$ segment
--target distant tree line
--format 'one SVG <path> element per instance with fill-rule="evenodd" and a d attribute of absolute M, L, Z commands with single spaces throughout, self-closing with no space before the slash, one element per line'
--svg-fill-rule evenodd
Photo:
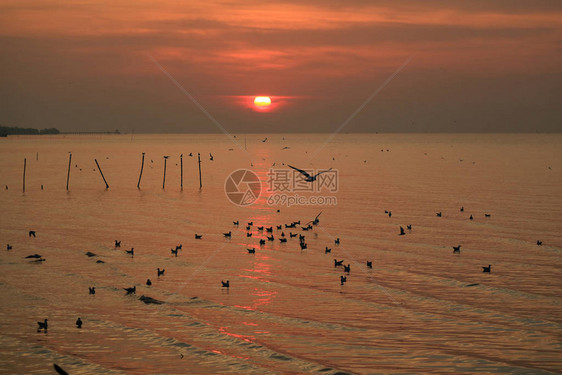
<path fill-rule="evenodd" d="M 54 134 L 58 134 L 61 132 L 55 128 L 41 129 L 41 130 L 33 128 L 28 128 L 10 127 L 0 126 L 0 136 L 4 137 L 8 135 L 33 135 Z"/>

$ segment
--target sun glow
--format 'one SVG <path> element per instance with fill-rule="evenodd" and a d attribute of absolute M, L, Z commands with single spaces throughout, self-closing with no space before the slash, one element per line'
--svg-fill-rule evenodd
<path fill-rule="evenodd" d="M 266 107 L 271 105 L 271 101 L 270 97 L 266 96 L 256 96 L 254 100 L 254 105 L 258 107 Z"/>

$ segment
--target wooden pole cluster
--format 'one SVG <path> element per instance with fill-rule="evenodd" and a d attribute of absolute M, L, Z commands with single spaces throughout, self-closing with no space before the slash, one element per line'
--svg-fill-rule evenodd
<path fill-rule="evenodd" d="M 106 189 L 110 188 L 109 187 L 109 186 L 105 178 L 101 169 L 97 160 L 98 159 L 94 159 L 98 169 L 106 186 Z"/>

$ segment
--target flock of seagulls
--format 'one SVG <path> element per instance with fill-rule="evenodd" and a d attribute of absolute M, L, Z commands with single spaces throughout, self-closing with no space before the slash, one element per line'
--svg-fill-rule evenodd
<path fill-rule="evenodd" d="M 319 218 L 322 213 L 321 211 L 314 219 L 302 226 L 300 221 L 294 221 L 289 224 L 279 225 L 275 226 L 280 236 L 280 243 L 288 243 L 283 229 L 296 229 L 298 225 L 303 232 L 309 231 L 319 224 Z M 340 285 L 344 286 L 351 271 L 351 264 L 344 264 L 344 259 L 340 260 L 333 258 L 334 268 L 343 268 L 343 275 L 340 275 Z M 304 251 L 308 248 L 305 235 L 297 233 L 289 232 L 289 238 L 298 238 L 300 248 Z M 274 227 L 257 226 L 257 231 L 271 234 L 266 236 L 268 241 L 274 241 Z M 44 262 L 45 260 L 40 254 L 31 254 L 24 258 L 34 262 Z M 38 332 L 42 331 L 46 333 L 48 329 L 48 318 L 43 321 L 38 321 Z M 126 295 L 136 294 L 136 286 L 124 288 Z M 246 224 L 247 237 L 251 237 L 252 233 L 250 231 L 254 225 L 253 221 Z M 181 244 L 171 249 L 171 253 L 177 257 L 179 252 L 183 247 Z M 491 273 L 492 264 L 486 266 L 482 266 L 482 272 L 487 273 Z M 165 269 L 156 268 L 156 271 L 158 279 L 165 274 Z M 454 254 L 460 254 L 462 245 L 452 246 Z M 230 280 L 225 281 L 221 280 L 221 288 L 230 288 Z M 232 239 L 232 231 L 222 233 L 225 239 Z M 95 286 L 91 286 L 89 289 L 89 295 L 96 295 L 96 290 Z M 81 329 L 83 322 L 79 316 L 76 322 L 76 327 Z M 114 243 L 115 249 L 121 248 L 121 241 L 115 239 Z M 366 260 L 366 267 L 371 270 L 374 263 L 370 260 Z M 246 249 L 248 254 L 256 254 L 256 247 Z M 134 258 L 134 247 L 129 250 L 125 250 L 126 254 L 130 255 Z M 325 246 L 324 253 L 329 255 L 332 251 L 332 248 Z M 406 230 L 401 225 L 399 235 L 402 236 L 406 234 Z M 30 237 L 36 238 L 36 232 L 30 230 L 28 233 Z M 334 240 L 334 246 L 340 246 L 340 239 L 339 237 Z M 265 239 L 259 239 L 260 246 L 264 246 L 266 243 Z M 239 219 L 232 222 L 234 226 L 239 227 Z M 152 286 L 152 281 L 148 278 L 145 285 Z M 391 218 L 392 212 L 385 209 L 385 213 Z M 203 235 L 195 234 L 195 239 L 202 239 Z M 145 297 L 155 303 L 161 303 L 161 301 L 154 300 L 149 297 Z M 7 244 L 7 251 L 12 250 L 14 246 Z M 442 211 L 436 213 L 436 217 L 443 217 Z M 321 172 L 314 176 L 307 175 L 310 179 L 315 179 Z M 542 246 L 543 242 L 540 240 L 536 241 L 537 246 Z M 484 213 L 486 218 L 492 217 L 489 213 Z M 95 256 L 95 254 L 89 252 L 85 254 L 91 256 Z M 411 231 L 412 227 L 409 223 L 407 230 Z M 464 207 L 461 207 L 459 211 L 464 212 Z M 472 221 L 473 217 L 471 214 L 470 218 Z M 470 284 L 470 286 L 479 284 Z"/>

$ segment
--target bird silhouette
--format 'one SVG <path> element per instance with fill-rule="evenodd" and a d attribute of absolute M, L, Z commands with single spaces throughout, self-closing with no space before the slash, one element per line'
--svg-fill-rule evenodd
<path fill-rule="evenodd" d="M 152 284 L 151 280 L 149 279 L 147 279 L 146 284 L 147 286 L 151 286 Z"/>
<path fill-rule="evenodd" d="M 162 269 L 162 270 L 159 268 L 157 268 L 157 277 L 161 277 L 159 276 L 164 275 L 165 271 L 165 269 Z"/>
<path fill-rule="evenodd" d="M 368 268 L 372 269 L 372 261 L 367 261 L 366 263 Z"/>
<path fill-rule="evenodd" d="M 327 170 L 317 173 L 316 175 L 311 175 L 307 172 L 301 169 L 288 165 L 291 168 L 298 171 L 299 172 L 305 177 L 305 181 L 308 182 L 312 182 L 316 180 L 318 176 L 324 173 L 328 172 L 333 169 L 331 168 Z"/>
<path fill-rule="evenodd" d="M 136 294 L 136 286 L 128 288 L 122 288 L 127 292 L 126 295 L 132 294 Z"/>
<path fill-rule="evenodd" d="M 34 231 L 29 231 L 29 237 L 34 237 L 35 239 L 36 235 L 36 232 Z"/>
<path fill-rule="evenodd" d="M 461 245 L 457 245 L 459 246 L 453 246 L 453 250 L 454 249 L 453 253 L 460 253 L 460 251 Z"/>
<path fill-rule="evenodd" d="M 326 246 L 325 250 L 325 254 L 331 253 L 331 248 L 329 248 Z"/>
<path fill-rule="evenodd" d="M 76 322 L 76 324 L 77 328 L 81 328 L 83 323 L 80 317 L 79 316 Z"/>
<path fill-rule="evenodd" d="M 89 287 L 89 294 L 91 295 L 95 295 L 96 291 L 95 292 L 95 287 Z"/>
<path fill-rule="evenodd" d="M 343 265 L 344 260 L 338 261 L 336 260 L 338 259 L 334 259 L 334 267 L 337 267 Z"/>
<path fill-rule="evenodd" d="M 231 238 L 231 231 L 230 231 L 226 233 L 223 233 L 223 236 L 227 238 Z"/>
<path fill-rule="evenodd" d="M 255 248 L 251 248 L 253 249 L 247 249 L 248 253 L 251 254 L 255 254 Z"/>
<path fill-rule="evenodd" d="M 121 241 L 119 241 L 115 240 L 115 248 L 120 247 L 121 243 Z"/>
<path fill-rule="evenodd" d="M 228 280 L 225 282 L 221 280 L 222 287 L 230 288 L 229 287 L 229 280 Z"/>
<path fill-rule="evenodd" d="M 347 280 L 347 277 L 343 276 L 340 276 L 340 282 L 342 286 L 344 285 Z"/>
<path fill-rule="evenodd" d="M 405 235 L 405 232 L 403 227 L 401 225 L 400 227 L 400 234 L 399 234 L 400 236 Z"/>
<path fill-rule="evenodd" d="M 47 332 L 48 326 L 48 319 L 44 319 L 44 322 L 37 322 L 38 326 L 38 332 L 42 329 L 46 332 Z"/>
<path fill-rule="evenodd" d="M 195 239 L 202 239 L 202 235 L 195 234 Z"/>
<path fill-rule="evenodd" d="M 483 266 L 482 269 L 483 267 L 483 272 L 488 273 L 492 272 L 491 271 L 491 265 L 487 266 L 489 267 Z"/>

